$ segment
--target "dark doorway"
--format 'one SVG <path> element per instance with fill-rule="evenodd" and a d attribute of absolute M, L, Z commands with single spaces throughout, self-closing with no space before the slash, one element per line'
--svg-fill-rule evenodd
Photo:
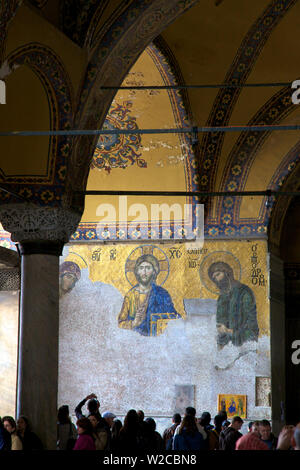
<path fill-rule="evenodd" d="M 281 257 L 284 263 L 285 291 L 285 358 L 286 380 L 286 422 L 290 424 L 295 424 L 300 421 L 300 202 L 299 198 L 294 198 L 289 206 L 284 220 L 280 246 Z"/>
<path fill-rule="evenodd" d="M 286 265 L 285 272 L 286 296 L 286 422 L 289 424 L 295 424 L 300 422 L 300 264 L 296 265 Z"/>

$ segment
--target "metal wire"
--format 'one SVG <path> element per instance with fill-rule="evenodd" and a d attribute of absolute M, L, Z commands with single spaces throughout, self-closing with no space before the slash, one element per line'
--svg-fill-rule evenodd
<path fill-rule="evenodd" d="M 276 196 L 283 196 L 287 197 L 294 196 L 300 196 L 300 191 L 276 191 L 272 190 L 256 191 L 198 191 L 194 192 L 184 191 L 138 191 L 98 190 L 88 190 L 84 191 L 73 191 L 78 194 L 83 194 L 86 196 L 100 196 L 104 195 L 109 196 L 168 196 L 176 197 L 178 196 L 187 197 L 224 197 L 229 196 L 233 197 L 242 196 L 265 196 L 269 197 Z M 0 190 L 9 194 L 27 203 L 31 201 L 20 195 L 12 191 L 0 186 Z"/>
<path fill-rule="evenodd" d="M 138 86 L 102 86 L 98 88 L 105 90 L 159 90 L 184 89 L 221 88 L 236 88 L 259 87 L 284 87 L 288 86 L 290 87 L 293 82 L 279 82 L 277 83 L 256 83 L 234 84 L 230 83 L 220 84 L 181 85 L 160 85 Z"/>
<path fill-rule="evenodd" d="M 201 197 L 208 196 L 212 197 L 239 196 L 265 196 L 269 197 L 276 196 L 284 196 L 288 197 L 293 196 L 300 196 L 300 191 L 277 191 L 273 190 L 253 191 L 197 191 L 193 192 L 185 191 L 134 191 L 104 190 L 87 190 L 85 191 L 75 191 L 76 193 L 80 193 L 86 196 L 108 195 L 114 195 L 121 196 L 125 195 L 130 196 L 184 196 Z"/>
<path fill-rule="evenodd" d="M 300 125 L 290 125 L 286 126 L 274 125 L 272 126 L 231 126 L 201 127 L 170 129 L 138 129 L 130 130 L 126 129 L 106 130 L 65 130 L 43 131 L 20 131 L 0 132 L 0 137 L 9 136 L 56 136 L 97 135 L 115 135 L 146 134 L 196 133 L 215 132 L 234 132 L 253 131 L 257 132 L 272 131 L 279 131 L 300 130 Z M 221 192 L 202 192 L 154 191 L 85 191 L 84 194 L 89 196 L 94 195 L 130 195 L 145 196 L 149 195 L 172 196 L 254 196 L 271 196 L 275 195 L 286 196 L 299 196 L 300 192 L 286 192 L 266 190 L 267 191 L 243 191 Z M 271 83 L 253 83 L 235 84 L 231 83 L 215 84 L 181 85 L 164 85 L 142 86 L 103 86 L 99 89 L 106 90 L 167 90 L 221 88 L 237 88 L 260 87 L 284 87 L 291 86 L 292 82 L 275 82 Z M 0 186 L 0 190 L 9 194 L 21 200 L 26 201 L 24 197 Z"/>
<path fill-rule="evenodd" d="M 88 135 L 120 135 L 153 134 L 168 134 L 189 133 L 193 134 L 197 133 L 214 132 L 239 132 L 250 131 L 255 132 L 278 131 L 291 131 L 300 130 L 300 125 L 265 125 L 257 126 L 227 126 L 205 127 L 179 128 L 153 129 L 116 129 L 86 130 L 62 130 L 40 131 L 14 131 L 0 132 L 0 137 L 9 136 L 65 136 Z"/>

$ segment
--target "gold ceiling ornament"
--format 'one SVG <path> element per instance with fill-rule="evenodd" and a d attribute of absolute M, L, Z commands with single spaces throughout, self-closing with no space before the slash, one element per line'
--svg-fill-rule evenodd
<path fill-rule="evenodd" d="M 239 261 L 232 253 L 225 251 L 215 251 L 206 256 L 203 260 L 200 266 L 199 271 L 200 279 L 205 288 L 209 291 L 215 294 L 219 294 L 219 290 L 215 283 L 211 280 L 208 274 L 208 270 L 211 265 L 216 262 L 223 262 L 228 264 L 232 268 L 234 275 L 234 279 L 240 281 L 241 277 L 241 266 Z"/>

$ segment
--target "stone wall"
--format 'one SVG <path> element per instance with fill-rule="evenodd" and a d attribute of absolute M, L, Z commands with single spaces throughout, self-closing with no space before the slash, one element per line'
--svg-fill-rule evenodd
<path fill-rule="evenodd" d="M 61 275 L 59 365 L 59 405 L 67 403 L 72 411 L 79 401 L 91 392 L 96 393 L 101 403 L 101 412 L 109 410 L 122 417 L 130 408 L 143 409 L 146 415 L 155 417 L 161 430 L 169 424 L 170 418 L 175 411 L 183 412 L 185 406 L 194 406 L 199 414 L 206 410 L 214 416 L 218 410 L 218 395 L 223 394 L 236 400 L 236 395 L 246 396 L 246 420 L 270 418 L 270 351 L 268 284 L 266 243 L 262 241 L 252 242 L 205 242 L 204 247 L 196 252 L 186 249 L 183 244 L 145 245 L 120 244 L 116 245 L 71 244 L 66 247 L 61 262 Z M 242 340 L 242 344 L 233 344 L 233 339 L 221 346 L 217 344 L 217 308 L 220 292 L 208 275 L 209 266 L 218 261 L 229 264 L 233 268 L 234 280 L 241 285 L 248 286 L 255 300 L 255 313 L 259 331 L 258 336 Z M 127 323 L 127 327 L 122 329 L 118 317 L 124 306 L 124 299 L 137 283 L 134 273 L 134 266 L 138 258 L 145 253 L 152 254 L 159 261 L 160 271 L 154 283 L 169 294 L 177 317 L 157 320 L 154 329 L 148 334 L 142 334 Z M 162 305 L 166 294 L 159 298 Z M 161 306 L 161 315 L 167 311 Z M 245 315 L 241 311 L 233 315 Z M 66 272 L 69 276 L 69 281 L 65 279 Z"/>

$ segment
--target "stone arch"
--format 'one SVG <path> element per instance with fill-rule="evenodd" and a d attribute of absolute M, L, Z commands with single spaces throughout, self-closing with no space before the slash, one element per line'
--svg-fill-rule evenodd
<path fill-rule="evenodd" d="M 71 129 L 73 120 L 73 89 L 68 75 L 60 59 L 54 51 L 48 47 L 38 43 L 29 43 L 9 53 L 7 60 L 10 65 L 24 65 L 30 68 L 39 79 L 44 89 L 48 100 L 50 117 L 50 130 L 60 129 L 58 130 Z M 9 184 L 9 188 L 26 198 L 41 205 L 61 205 L 64 189 L 65 179 L 67 171 L 69 153 L 72 145 L 72 138 L 69 136 L 50 136 L 49 141 L 49 160 L 47 173 L 45 176 L 35 177 L 13 176 L 4 178 L 4 183 Z M 4 193 L 0 193 L 0 197 L 5 198 L 3 202 L 10 202 L 10 199 Z"/>
<path fill-rule="evenodd" d="M 21 0 L 2 0 L 0 8 L 0 63 L 2 63 L 3 59 L 4 50 L 7 31 L 9 24 L 15 15 L 18 9 L 22 2 Z"/>
<path fill-rule="evenodd" d="M 72 0 L 63 0 L 60 7 L 61 25 L 63 32 L 81 47 L 88 45 L 89 48 L 89 42 L 88 38 L 92 35 L 97 24 L 108 4 L 108 0 L 105 0 L 100 2 L 93 0 L 76 1 Z"/>
<path fill-rule="evenodd" d="M 270 131 L 260 132 L 250 131 L 242 133 L 233 147 L 228 158 L 221 185 L 222 190 L 227 191 L 243 191 L 252 165 L 259 151 L 270 134 Z M 259 110 L 247 125 L 271 125 L 278 124 L 295 110 L 290 98 L 290 88 L 287 86 L 271 97 Z M 234 197 L 234 203 L 229 210 L 225 199 L 219 201 L 217 213 L 219 222 L 227 215 L 232 218 L 232 223 L 238 224 L 242 197 Z M 255 223 L 266 224 L 267 220 L 266 208 L 264 199 L 261 207 L 259 220 L 255 219 L 248 219 L 243 221 L 243 224 L 251 224 Z M 286 158 L 290 161 L 290 156 Z"/>
<path fill-rule="evenodd" d="M 286 214 L 291 203 L 293 199 L 293 196 L 283 196 L 277 198 L 273 204 L 268 230 L 269 242 L 270 249 L 276 254 L 279 255 L 279 251 L 281 236 Z M 281 181 L 281 187 L 282 191 L 298 191 L 300 186 L 299 182 L 300 178 L 300 166 L 299 157 L 297 157 L 298 162 L 294 164 L 293 169 L 285 178 L 283 183 L 279 178 L 278 185 Z M 295 147 L 295 150 L 299 148 L 298 143 Z"/>
<path fill-rule="evenodd" d="M 149 151 L 149 143 L 141 145 L 141 136 L 132 134 L 132 141 L 126 136 L 122 136 L 121 141 L 106 142 L 107 148 L 101 151 L 103 141 L 99 138 L 90 166 L 93 169 L 100 170 L 111 176 L 109 189 L 118 189 L 121 180 L 113 180 L 114 170 L 123 168 L 122 174 L 127 167 L 147 168 L 149 163 L 147 153 L 143 146 Z M 141 70 L 143 78 L 135 79 L 130 84 L 140 84 L 149 83 L 148 73 L 151 68 L 159 75 L 159 81 L 152 84 L 170 86 L 184 83 L 176 59 L 170 52 L 164 41 L 160 39 L 147 46 L 121 86 L 127 85 L 127 79 L 133 71 L 139 75 Z M 131 108 L 135 101 L 142 103 L 145 98 L 140 98 L 139 91 L 132 90 L 134 96 L 130 96 L 130 92 L 121 91 L 117 93 L 110 107 L 104 122 L 104 127 L 111 128 L 138 128 L 138 119 L 134 115 L 140 116 L 140 112 L 137 107 Z M 198 178 L 197 163 L 194 146 L 190 134 L 178 134 L 173 151 L 180 154 L 181 159 L 176 162 L 181 164 L 182 177 L 183 190 L 194 192 L 198 191 Z M 181 90 L 173 89 L 166 90 L 142 90 L 142 95 L 148 97 L 162 93 L 168 103 L 169 111 L 166 118 L 171 127 L 191 127 L 191 112 L 189 106 L 188 99 Z M 91 212 L 95 213 L 95 207 L 91 205 L 88 198 L 86 202 L 86 212 L 83 216 L 84 221 L 81 222 L 70 240 L 88 241 L 102 238 L 107 241 L 117 239 L 124 239 L 124 233 L 119 237 L 119 220 L 113 220 L 111 224 L 105 222 L 101 228 L 94 218 L 88 220 L 86 214 Z M 192 206 L 193 214 L 188 221 L 184 219 L 184 226 L 187 231 L 185 235 L 195 228 L 197 200 L 194 196 L 188 196 L 183 200 Z M 162 226 L 154 228 L 150 220 L 139 224 L 139 228 L 145 236 L 149 236 L 150 230 L 158 230 L 161 236 Z M 105 181 L 90 174 L 93 184 L 93 189 L 107 189 Z M 158 162 L 154 176 L 162 185 L 167 184 L 166 174 L 162 177 L 162 168 Z M 176 224 L 171 220 L 164 220 L 171 230 L 171 237 L 176 237 Z M 160 102 L 155 104 L 147 104 L 150 114 L 155 112 L 159 113 Z M 166 158 L 159 148 L 163 150 L 164 144 L 157 138 L 157 153 L 162 153 L 162 159 Z M 150 61 L 151 65 L 136 66 L 146 58 Z M 150 190 L 151 186 L 144 180 L 144 190 Z M 146 127 L 155 127 L 155 121 L 150 120 Z M 173 156 L 163 166 L 167 167 Z M 184 206 L 182 206 L 182 215 L 184 212 Z M 127 94 L 125 100 L 123 93 Z M 153 158 L 149 156 L 150 163 Z M 118 230 L 111 228 L 117 226 Z M 167 203 L 171 204 L 169 198 Z"/>
<path fill-rule="evenodd" d="M 242 85 L 246 82 L 265 44 L 276 27 L 290 8 L 294 6 L 296 2 L 292 0 L 283 3 L 280 1 L 271 2 L 251 27 L 245 36 L 224 79 L 224 83 L 229 83 Z M 200 166 L 201 170 L 200 189 L 205 191 L 213 188 L 218 162 L 220 157 L 224 139 L 223 133 L 206 133 L 203 137 L 201 143 Z M 228 125 L 233 111 L 242 89 L 242 88 L 224 88 L 219 90 L 206 124 L 208 126 L 224 126 Z"/>
<path fill-rule="evenodd" d="M 102 39 L 101 43 L 94 49 L 93 54 L 89 62 L 78 99 L 75 117 L 75 127 L 83 129 L 93 129 L 101 127 L 103 123 L 114 95 L 115 91 L 100 90 L 101 86 L 110 85 L 119 86 L 130 68 L 137 59 L 140 54 L 153 39 L 160 34 L 162 30 L 194 4 L 197 0 L 156 0 L 151 2 L 144 0 L 131 4 L 122 15 L 112 26 Z M 84 191 L 86 184 L 89 166 L 98 137 L 87 136 L 77 137 L 72 157 L 72 171 L 69 175 L 71 194 L 73 189 Z M 83 195 L 73 204 L 83 207 Z"/>

